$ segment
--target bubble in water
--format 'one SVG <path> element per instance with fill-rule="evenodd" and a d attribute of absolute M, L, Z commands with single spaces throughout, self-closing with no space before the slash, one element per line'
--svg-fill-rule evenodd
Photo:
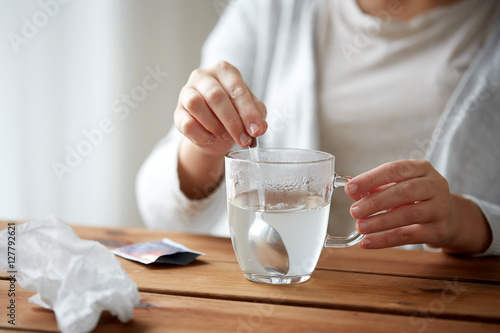
<path fill-rule="evenodd" d="M 286 203 L 280 202 L 282 203 L 272 204 L 268 205 L 268 208 L 272 210 L 282 210 L 288 208 L 290 205 Z"/>

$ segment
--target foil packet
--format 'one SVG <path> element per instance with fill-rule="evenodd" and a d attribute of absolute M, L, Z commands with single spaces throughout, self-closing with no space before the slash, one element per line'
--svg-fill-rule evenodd
<path fill-rule="evenodd" d="M 190 263 L 199 256 L 204 254 L 204 253 L 192 250 L 181 244 L 173 241 L 167 238 L 165 238 L 160 241 L 144 242 L 118 248 L 111 250 L 114 254 L 130 260 L 139 262 L 145 264 L 151 264 L 156 263 L 161 264 L 186 265 Z"/>

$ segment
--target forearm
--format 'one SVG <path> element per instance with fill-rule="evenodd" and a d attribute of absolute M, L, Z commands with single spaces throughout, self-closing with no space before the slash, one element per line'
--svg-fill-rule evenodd
<path fill-rule="evenodd" d="M 194 144 L 189 139 L 183 139 L 179 150 L 178 163 L 178 172 L 180 188 L 183 193 L 190 199 L 201 199 L 206 197 L 212 193 L 218 186 L 222 178 L 224 171 L 224 156 L 214 156 L 204 153 L 202 149 Z"/>
<path fill-rule="evenodd" d="M 490 245 L 492 241 L 492 232 L 487 220 L 479 207 L 474 202 L 456 194 L 452 194 L 452 203 L 453 217 L 456 221 L 458 226 L 456 235 L 451 242 L 442 248 L 444 252 L 459 254 L 475 254 L 484 252 Z"/>

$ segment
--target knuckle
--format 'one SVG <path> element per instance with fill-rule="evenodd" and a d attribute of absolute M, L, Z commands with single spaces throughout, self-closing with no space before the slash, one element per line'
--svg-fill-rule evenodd
<path fill-rule="evenodd" d="M 240 98 L 248 94 L 248 91 L 244 88 L 239 85 L 235 84 L 228 88 L 229 97 L 230 96 L 232 100 L 235 100 Z"/>
<path fill-rule="evenodd" d="M 380 235 L 379 242 L 379 246 L 383 248 L 389 247 L 393 241 L 392 238 L 389 233 L 383 233 L 381 234 Z"/>
<path fill-rule="evenodd" d="M 180 119 L 176 121 L 176 126 L 181 133 L 192 141 L 196 143 L 197 143 L 197 138 L 202 134 L 199 129 L 199 125 L 195 119 L 191 117 L 183 117 L 183 119 Z"/>
<path fill-rule="evenodd" d="M 196 93 L 192 93 L 185 97 L 184 103 L 183 103 L 186 109 L 190 111 L 195 111 L 201 108 L 204 101 L 202 97 L 198 94 Z"/>
<path fill-rule="evenodd" d="M 387 182 L 391 182 L 394 178 L 399 178 L 399 169 L 398 162 L 390 162 L 386 165 L 387 167 Z"/>
<path fill-rule="evenodd" d="M 215 104 L 219 104 L 223 101 L 226 94 L 225 93 L 222 89 L 218 88 L 213 88 L 206 93 L 206 98 L 209 103 Z"/>
<path fill-rule="evenodd" d="M 388 176 L 392 179 L 404 179 L 408 178 L 411 174 L 413 168 L 410 162 L 406 160 L 402 160 L 400 161 L 389 162 L 388 165 Z"/>
<path fill-rule="evenodd" d="M 425 220 L 425 212 L 422 208 L 420 204 L 415 204 L 413 205 L 412 205 L 408 208 L 406 213 L 406 217 L 405 217 L 408 221 L 416 223 L 424 222 Z"/>
<path fill-rule="evenodd" d="M 422 177 L 418 179 L 419 188 L 423 189 L 422 190 L 421 192 L 428 193 L 432 193 L 436 192 L 436 189 L 442 186 L 437 182 L 427 177 Z"/>
<path fill-rule="evenodd" d="M 199 68 L 194 70 L 193 70 L 190 75 L 188 81 L 195 81 L 204 76 L 205 74 L 205 70 Z"/>
<path fill-rule="evenodd" d="M 179 124 L 178 129 L 186 136 L 191 138 L 192 137 L 196 134 L 197 130 L 196 131 L 197 126 L 196 125 L 196 121 L 193 119 L 188 119 Z"/>
<path fill-rule="evenodd" d="M 372 196 L 370 199 L 371 204 L 374 208 L 376 212 L 383 210 L 382 207 L 382 203 L 380 199 L 376 196 Z"/>
<path fill-rule="evenodd" d="M 225 132 L 225 128 L 217 121 L 213 121 L 203 125 L 210 133 L 216 134 L 220 137 L 222 137 L 223 133 Z"/>
<path fill-rule="evenodd" d="M 414 196 L 416 192 L 416 189 L 414 184 L 410 182 L 402 182 L 404 183 L 400 183 L 398 187 L 399 187 L 398 191 L 399 196 L 405 200 L 410 201 L 411 201 Z"/>
<path fill-rule="evenodd" d="M 366 177 L 366 180 L 367 184 L 371 184 L 369 185 L 375 184 L 377 180 L 375 176 L 370 173 L 367 173 L 365 177 Z"/>
<path fill-rule="evenodd" d="M 422 174 L 433 175 L 431 174 L 439 175 L 439 173 L 435 172 L 435 170 L 431 163 L 427 160 L 423 159 L 411 159 L 413 160 L 408 160 L 408 162 L 411 168 L 411 170 L 420 170 L 420 173 Z"/>
<path fill-rule="evenodd" d="M 376 177 L 370 172 L 366 172 L 368 173 L 364 174 L 366 184 L 373 187 L 373 185 L 377 183 L 377 177 Z"/>
<path fill-rule="evenodd" d="M 410 162 L 419 167 L 426 169 L 432 168 L 432 166 L 430 162 L 424 159 L 412 159 L 414 160 L 410 160 Z"/>
<path fill-rule="evenodd" d="M 398 241 L 399 244 L 409 244 L 411 240 L 411 236 L 407 228 L 402 227 L 402 228 L 397 229 L 397 233 Z"/>
<path fill-rule="evenodd" d="M 226 128 L 233 128 L 238 127 L 240 123 L 240 119 L 238 117 L 234 116 L 235 117 L 228 117 L 224 122 Z"/>
<path fill-rule="evenodd" d="M 224 60 L 217 61 L 216 68 L 221 70 L 224 71 L 235 71 L 239 73 L 238 69 L 228 62 Z"/>
<path fill-rule="evenodd" d="M 381 214 L 374 218 L 373 222 L 372 223 L 374 232 L 388 230 L 393 228 L 395 224 L 394 218 L 390 216 L 392 214 Z"/>
<path fill-rule="evenodd" d="M 221 60 L 217 62 L 217 67 L 221 68 L 222 69 L 226 69 L 230 67 L 231 65 L 230 63 L 224 60 Z"/>

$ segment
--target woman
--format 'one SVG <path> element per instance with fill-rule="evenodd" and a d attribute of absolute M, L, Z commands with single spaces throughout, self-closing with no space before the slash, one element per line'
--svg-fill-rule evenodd
<path fill-rule="evenodd" d="M 358 230 L 367 235 L 361 243 L 362 248 L 380 248 L 411 244 L 426 244 L 450 253 L 500 255 L 500 190 L 494 184 L 500 158 L 498 129 L 500 98 L 500 7 L 494 0 L 420 1 L 358 0 L 264 1 L 238 1 L 230 5 L 204 46 L 201 69 L 195 70 L 180 93 L 174 118 L 176 126 L 157 146 L 142 167 L 137 180 L 138 203 L 146 224 L 153 228 L 228 235 L 223 180 L 223 156 L 236 144 L 242 147 L 248 146 L 252 137 L 261 137 L 262 146 L 320 149 L 337 155 L 337 171 L 358 175 L 347 185 L 346 192 L 355 202 L 349 209 Z M 348 209 L 350 203 L 343 201 L 330 216 L 336 217 Z"/>

